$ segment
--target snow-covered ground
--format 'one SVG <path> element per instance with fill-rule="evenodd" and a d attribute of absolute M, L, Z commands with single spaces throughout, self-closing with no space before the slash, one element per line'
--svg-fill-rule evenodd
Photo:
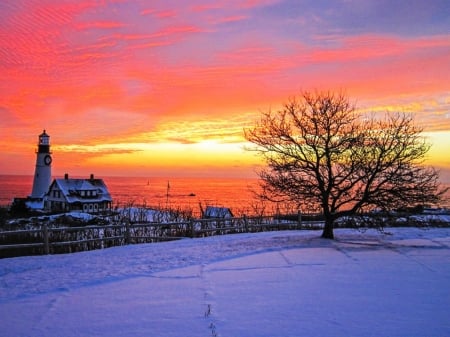
<path fill-rule="evenodd" d="M 389 235 L 374 231 L 336 230 L 337 241 L 319 239 L 320 231 L 289 231 L 233 235 L 129 246 L 65 255 L 23 257 L 0 260 L 0 335 L 7 336 L 303 336 L 450 336 L 450 229 L 434 229 L 397 228 L 388 230 Z"/>

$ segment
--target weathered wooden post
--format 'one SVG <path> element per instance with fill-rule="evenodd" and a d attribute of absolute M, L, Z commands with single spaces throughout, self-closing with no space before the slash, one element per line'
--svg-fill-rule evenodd
<path fill-rule="evenodd" d="M 130 224 L 127 220 L 125 223 L 125 245 L 129 245 L 130 243 Z"/>
<path fill-rule="evenodd" d="M 195 229 L 194 220 L 192 219 L 190 219 L 190 224 L 191 234 L 191 238 L 194 238 L 195 236 Z"/>
<path fill-rule="evenodd" d="M 47 223 L 44 223 L 43 226 L 43 230 L 44 248 L 44 254 L 48 255 L 49 253 L 49 241 L 48 228 Z"/>

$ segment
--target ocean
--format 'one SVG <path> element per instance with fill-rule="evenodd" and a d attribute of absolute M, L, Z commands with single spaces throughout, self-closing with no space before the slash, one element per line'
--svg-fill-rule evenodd
<path fill-rule="evenodd" d="M 154 208 L 167 207 L 178 209 L 191 209 L 198 215 L 200 211 L 200 203 L 203 207 L 208 206 L 229 207 L 237 215 L 242 213 L 251 214 L 256 202 L 252 190 L 257 189 L 258 179 L 224 178 L 174 178 L 116 177 L 99 177 L 102 178 L 108 187 L 113 199 L 113 205 L 124 206 L 128 205 L 154 207 Z M 33 180 L 33 176 L 7 175 L 0 175 L 0 205 L 10 205 L 14 197 L 25 197 L 31 194 Z"/>
<path fill-rule="evenodd" d="M 97 177 L 103 179 L 108 187 L 113 199 L 113 205 L 121 207 L 126 206 L 146 206 L 152 208 L 168 208 L 184 210 L 191 209 L 196 216 L 200 214 L 200 204 L 203 208 L 210 206 L 227 207 L 231 209 L 234 215 L 238 216 L 242 214 L 256 214 L 256 207 L 260 212 L 262 204 L 255 198 L 253 191 L 258 188 L 258 179 L 222 178 L 170 178 L 172 179 L 149 177 Z M 10 205 L 14 197 L 25 197 L 31 195 L 33 176 L 7 175 L 0 175 L 0 206 Z M 446 199 L 441 206 L 450 207 L 450 190 Z M 269 205 L 264 205 L 269 209 Z"/>

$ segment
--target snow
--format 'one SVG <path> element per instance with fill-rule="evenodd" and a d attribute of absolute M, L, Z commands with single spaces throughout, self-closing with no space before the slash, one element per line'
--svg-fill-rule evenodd
<path fill-rule="evenodd" d="M 30 198 L 26 200 L 25 203 L 27 207 L 33 210 L 42 210 L 44 207 L 44 199 L 42 198 Z"/>
<path fill-rule="evenodd" d="M 230 235 L 150 244 L 132 245 L 72 254 L 12 258 L 0 260 L 0 300 L 1 334 L 7 336 L 329 336 L 448 336 L 450 331 L 448 315 L 450 308 L 450 229 L 389 228 L 383 233 L 373 230 L 362 232 L 346 229 L 336 230 L 336 241 L 321 239 L 318 231 L 288 231 Z"/>

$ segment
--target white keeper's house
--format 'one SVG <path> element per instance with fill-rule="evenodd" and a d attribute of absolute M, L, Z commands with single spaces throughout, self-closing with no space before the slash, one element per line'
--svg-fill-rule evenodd
<path fill-rule="evenodd" d="M 89 213 L 93 213 L 110 210 L 112 205 L 112 199 L 107 187 L 102 179 L 96 179 L 92 173 L 89 179 L 69 178 L 68 174 L 65 174 L 65 177 L 60 179 L 54 179 L 49 188 L 47 193 L 44 198 L 45 202 L 45 210 L 52 212 L 80 211 Z"/>

